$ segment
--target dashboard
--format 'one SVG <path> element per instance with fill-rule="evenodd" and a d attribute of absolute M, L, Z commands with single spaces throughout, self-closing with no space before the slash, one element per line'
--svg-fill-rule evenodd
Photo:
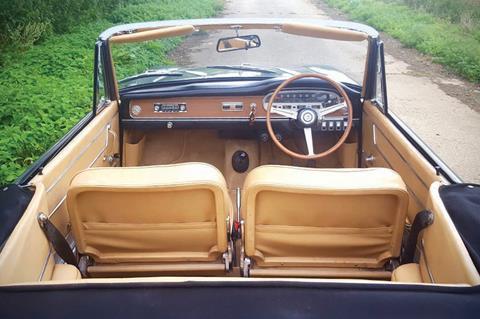
<path fill-rule="evenodd" d="M 171 126 L 177 121 L 196 120 L 227 121 L 243 121 L 250 122 L 252 118 L 256 121 L 265 121 L 267 107 L 273 93 L 272 91 L 264 95 L 230 96 L 197 96 L 131 99 L 128 105 L 128 117 L 132 120 L 169 122 Z M 272 109 L 286 109 L 299 110 L 305 108 L 320 109 L 343 102 L 339 94 L 330 90 L 305 88 L 307 89 L 290 89 L 282 90 L 277 96 L 272 105 Z M 346 107 L 324 117 L 319 128 L 323 131 L 343 131 L 347 125 L 347 109 Z M 271 113 L 272 120 L 289 120 L 282 115 Z"/>

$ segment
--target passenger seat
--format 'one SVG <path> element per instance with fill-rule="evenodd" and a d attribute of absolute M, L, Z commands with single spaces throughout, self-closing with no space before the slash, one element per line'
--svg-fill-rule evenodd
<path fill-rule="evenodd" d="M 215 167 L 204 163 L 183 163 L 182 164 L 142 167 L 98 168 L 88 169 L 77 174 L 72 180 L 67 196 L 68 212 L 71 220 L 73 232 L 79 253 L 89 257 L 87 272 L 90 276 L 97 277 L 165 274 L 172 275 L 205 275 L 222 273 L 231 266 L 231 246 L 227 237 L 231 226 L 232 207 L 224 177 Z"/>

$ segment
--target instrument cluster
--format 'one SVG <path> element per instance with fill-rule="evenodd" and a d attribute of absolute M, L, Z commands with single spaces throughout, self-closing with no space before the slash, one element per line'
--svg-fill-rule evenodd
<path fill-rule="evenodd" d="M 286 109 L 297 109 L 308 108 L 319 109 L 340 103 L 342 99 L 338 94 L 332 92 L 320 90 L 282 90 L 277 96 L 272 106 L 273 108 Z M 263 106 L 265 110 L 267 110 L 268 104 L 273 93 L 268 93 L 263 100 Z"/>

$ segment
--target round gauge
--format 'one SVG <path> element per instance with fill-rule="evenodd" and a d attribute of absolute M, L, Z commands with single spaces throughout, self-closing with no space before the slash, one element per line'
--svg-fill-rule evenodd
<path fill-rule="evenodd" d="M 326 93 L 317 93 L 316 95 L 315 93 L 315 97 L 314 101 L 318 103 L 325 103 L 328 99 L 328 94 Z"/>
<path fill-rule="evenodd" d="M 133 105 L 131 110 L 132 114 L 136 116 L 140 114 L 142 110 L 141 106 L 137 105 Z"/>

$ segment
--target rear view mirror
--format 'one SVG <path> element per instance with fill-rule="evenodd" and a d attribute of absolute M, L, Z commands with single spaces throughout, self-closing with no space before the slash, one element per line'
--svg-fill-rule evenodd
<path fill-rule="evenodd" d="M 260 39 L 258 35 L 246 35 L 244 36 L 238 36 L 234 37 L 220 38 L 217 43 L 217 52 L 226 52 L 238 50 L 246 50 L 260 47 L 261 43 Z"/>

